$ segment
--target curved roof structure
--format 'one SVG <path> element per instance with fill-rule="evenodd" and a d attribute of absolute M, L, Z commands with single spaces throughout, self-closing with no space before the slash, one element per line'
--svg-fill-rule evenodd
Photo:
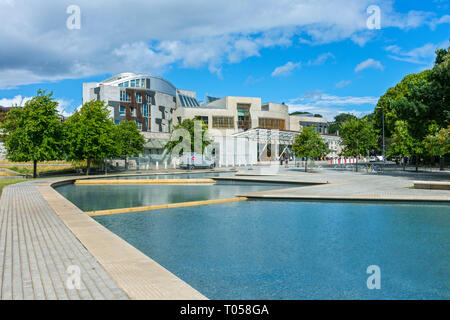
<path fill-rule="evenodd" d="M 100 81 L 100 85 L 106 85 L 123 87 L 128 88 L 139 88 L 152 90 L 161 92 L 176 97 L 176 89 L 174 85 L 168 81 L 162 78 L 149 75 L 140 75 L 132 73 L 122 73 L 115 76 L 107 79 L 101 82 Z"/>

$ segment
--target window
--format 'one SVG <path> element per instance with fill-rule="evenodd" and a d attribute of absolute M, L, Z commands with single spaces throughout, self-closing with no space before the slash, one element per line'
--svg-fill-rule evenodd
<path fill-rule="evenodd" d="M 266 118 L 259 118 L 259 127 L 261 128 L 268 129 L 272 129 L 285 130 L 285 121 L 284 119 Z"/>
<path fill-rule="evenodd" d="M 135 86 L 135 80 L 130 80 L 130 87 L 134 88 Z"/>
<path fill-rule="evenodd" d="M 207 125 L 208 125 L 208 116 L 197 116 L 196 119 L 201 120 Z"/>
<path fill-rule="evenodd" d="M 237 104 L 238 122 L 238 128 L 241 129 L 247 130 L 251 128 L 250 119 L 250 105 L 248 104 Z"/>
<path fill-rule="evenodd" d="M 147 104 L 143 104 L 142 107 L 142 113 L 144 117 L 148 117 L 148 106 Z"/>
<path fill-rule="evenodd" d="M 147 102 L 150 106 L 152 103 L 152 97 L 151 96 L 147 94 L 146 97 Z"/>
<path fill-rule="evenodd" d="M 136 120 L 135 122 L 139 130 L 142 131 L 142 123 L 141 123 Z"/>
<path fill-rule="evenodd" d="M 145 88 L 145 80 L 147 79 L 141 79 L 141 88 Z"/>
<path fill-rule="evenodd" d="M 135 82 L 136 87 L 139 88 L 140 86 L 140 79 L 136 79 Z"/>
<path fill-rule="evenodd" d="M 136 93 L 136 102 L 138 103 L 142 103 L 142 95 L 140 93 Z"/>
<path fill-rule="evenodd" d="M 121 90 L 120 93 L 120 101 L 129 102 L 131 101 L 131 97 L 130 96 L 125 90 Z"/>
<path fill-rule="evenodd" d="M 234 128 L 234 117 L 218 116 L 213 116 L 213 125 L 212 123 L 213 128 Z"/>
<path fill-rule="evenodd" d="M 136 117 L 136 108 L 131 108 L 131 115 L 134 117 Z"/>
<path fill-rule="evenodd" d="M 123 87 L 129 87 L 129 81 L 127 81 L 123 83 Z"/>
<path fill-rule="evenodd" d="M 126 110 L 127 109 L 123 106 L 120 106 L 120 108 L 119 112 L 120 116 L 125 116 Z"/>

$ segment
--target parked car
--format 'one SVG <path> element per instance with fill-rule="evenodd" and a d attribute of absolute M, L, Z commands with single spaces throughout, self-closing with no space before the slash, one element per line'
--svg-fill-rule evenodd
<path fill-rule="evenodd" d="M 215 160 L 203 154 L 193 153 L 195 152 L 191 152 L 189 153 L 184 153 L 181 158 L 180 161 L 180 168 L 186 169 L 207 168 L 213 169 L 215 166 Z"/>

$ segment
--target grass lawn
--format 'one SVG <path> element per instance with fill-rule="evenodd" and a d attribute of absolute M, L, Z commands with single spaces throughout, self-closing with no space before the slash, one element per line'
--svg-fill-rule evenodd
<path fill-rule="evenodd" d="M 9 180 L 5 179 L 0 179 L 0 195 L 1 195 L 3 188 L 7 186 L 8 185 L 17 183 L 22 182 L 27 180 L 23 179 L 13 179 Z"/>

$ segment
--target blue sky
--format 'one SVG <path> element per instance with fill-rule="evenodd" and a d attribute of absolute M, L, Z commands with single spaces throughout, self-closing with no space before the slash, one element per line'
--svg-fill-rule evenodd
<path fill-rule="evenodd" d="M 108 5 L 109 1 L 40 1 L 32 4 L 25 0 L 0 0 L 0 19 L 5 22 L 0 29 L 0 41 L 8 45 L 0 47 L 0 105 L 7 106 L 34 95 L 39 88 L 53 90 L 65 114 L 69 114 L 82 103 L 82 82 L 99 81 L 119 72 L 134 72 L 162 76 L 179 88 L 197 91 L 198 100 L 204 100 L 205 95 L 223 96 L 228 95 L 261 97 L 263 102 L 286 102 L 290 107 L 290 111 L 308 111 L 325 115 L 330 120 L 339 112 L 351 112 L 360 115 L 371 112 L 379 96 L 409 73 L 419 72 L 433 65 L 435 49 L 449 46 L 450 30 L 450 2 L 445 0 L 411 1 L 320 0 L 314 1 L 242 1 L 239 6 L 231 5 L 229 1 L 181 1 L 116 1 L 114 5 Z M 66 27 L 67 7 L 76 2 L 80 9 L 81 19 L 80 29 L 71 30 Z M 380 7 L 381 20 L 380 29 L 368 30 L 366 22 L 370 15 L 366 10 L 371 4 Z"/>

